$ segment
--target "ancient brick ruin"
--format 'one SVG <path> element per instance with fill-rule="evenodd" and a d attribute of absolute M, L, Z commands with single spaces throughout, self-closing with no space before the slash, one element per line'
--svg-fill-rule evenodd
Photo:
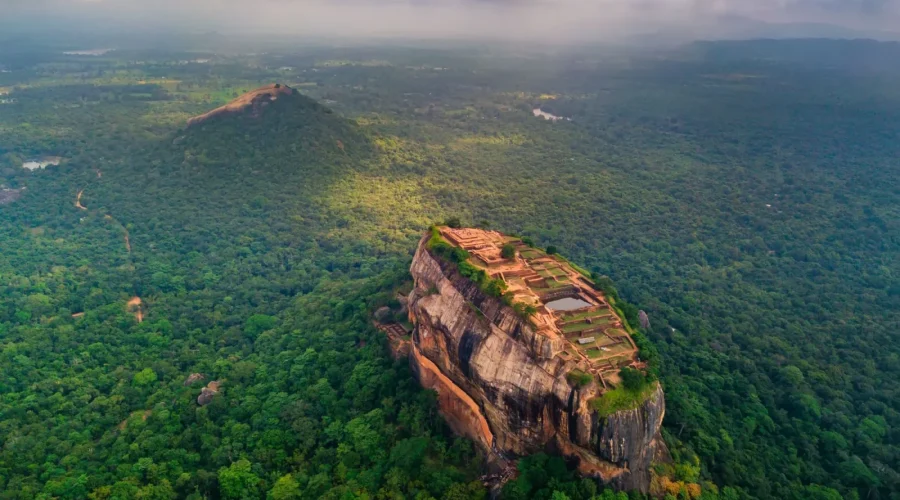
<path fill-rule="evenodd" d="M 554 339 L 566 339 L 558 344 L 565 347 L 552 353 L 566 361 L 575 361 L 579 370 L 597 375 L 605 388 L 619 383 L 618 371 L 623 367 L 644 368 L 638 359 L 636 345 L 624 326 L 622 320 L 590 278 L 578 271 L 563 258 L 526 245 L 521 239 L 482 229 L 439 227 L 440 234 L 450 243 L 466 250 L 470 256 L 469 263 L 484 270 L 490 277 L 502 279 L 507 285 L 507 292 L 512 294 L 514 303 L 529 304 L 537 309 L 530 319 L 538 334 Z M 515 247 L 515 255 L 510 259 L 502 258 L 501 251 L 506 244 Z M 565 302 L 566 308 L 556 301 Z"/>

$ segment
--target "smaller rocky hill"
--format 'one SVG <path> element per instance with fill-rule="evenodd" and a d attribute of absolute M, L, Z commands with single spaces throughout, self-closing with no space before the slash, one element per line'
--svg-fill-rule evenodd
<path fill-rule="evenodd" d="M 195 166 L 218 167 L 217 174 L 235 174 L 241 177 L 240 182 L 245 183 L 247 175 L 279 174 L 268 179 L 290 184 L 291 176 L 302 174 L 304 183 L 326 182 L 314 177 L 324 175 L 328 176 L 351 165 L 360 165 L 371 152 L 370 143 L 355 122 L 338 115 L 326 106 L 290 87 L 276 83 L 249 92 L 227 104 L 190 119 L 186 127 L 173 141 L 174 151 L 183 167 Z M 267 193 L 273 186 L 258 186 Z"/>
<path fill-rule="evenodd" d="M 285 85 L 275 83 L 257 89 L 247 93 L 237 98 L 225 105 L 198 116 L 193 117 L 188 120 L 187 125 L 189 127 L 202 123 L 214 117 L 229 114 L 238 114 L 246 112 L 250 112 L 253 116 L 259 116 L 261 110 L 272 102 L 285 95 L 294 95 L 297 91 Z"/>

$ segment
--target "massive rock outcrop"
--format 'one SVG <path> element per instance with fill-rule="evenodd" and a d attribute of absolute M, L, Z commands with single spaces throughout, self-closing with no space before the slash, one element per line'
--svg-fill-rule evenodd
<path fill-rule="evenodd" d="M 414 325 L 409 355 L 410 364 L 424 387 L 436 390 L 441 411 L 451 428 L 477 442 L 493 457 L 509 457 L 549 450 L 577 459 L 580 472 L 621 489 L 648 491 L 650 484 L 650 465 L 658 451 L 665 449 L 659 434 L 665 408 L 662 390 L 657 383 L 636 407 L 602 416 L 589 403 L 605 389 L 595 381 L 580 387 L 569 383 L 566 375 L 575 368 L 574 363 L 553 354 L 560 350 L 549 345 L 529 322 L 499 299 L 485 294 L 477 284 L 460 274 L 456 265 L 433 255 L 428 249 L 427 236 L 420 242 L 410 269 L 416 284 L 408 300 L 410 319 Z"/>

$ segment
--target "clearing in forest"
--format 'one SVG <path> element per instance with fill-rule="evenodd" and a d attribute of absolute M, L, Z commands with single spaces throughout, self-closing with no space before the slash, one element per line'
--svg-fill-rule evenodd
<path fill-rule="evenodd" d="M 135 316 L 136 319 L 140 324 L 143 320 L 142 301 L 140 297 L 135 296 L 130 299 L 127 303 L 126 308 L 128 312 L 132 312 Z"/>
<path fill-rule="evenodd" d="M 81 204 L 81 200 L 84 190 L 80 190 L 77 195 L 76 199 L 75 204 L 76 207 L 82 210 L 87 210 L 87 208 Z"/>

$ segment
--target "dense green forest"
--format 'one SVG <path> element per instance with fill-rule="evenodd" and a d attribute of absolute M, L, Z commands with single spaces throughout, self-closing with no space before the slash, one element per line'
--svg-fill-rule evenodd
<path fill-rule="evenodd" d="M 703 498 L 900 499 L 900 285 L 898 279 L 900 71 L 877 62 L 900 54 L 893 44 L 815 41 L 694 44 L 677 50 L 633 52 L 594 47 L 568 51 L 512 48 L 287 48 L 222 52 L 122 49 L 98 56 L 62 56 L 63 46 L 46 41 L 0 54 L 0 140 L 0 183 L 23 194 L 0 211 L 0 498 L 481 498 L 483 468 L 471 443 L 453 438 L 436 413 L 433 396 L 415 386 L 404 363 L 393 363 L 369 315 L 405 283 L 411 251 L 428 224 L 453 216 L 553 245 L 584 267 L 614 279 L 622 296 L 648 313 L 667 398 L 666 437 L 678 464 L 674 479 L 703 485 Z M 504 498 L 618 498 L 575 476 L 562 460 L 540 455 L 519 462 L 520 476 L 502 489 Z M 275 80 L 301 91 L 256 118 L 231 117 L 184 129 L 186 119 Z M 20 165 L 40 156 L 61 156 L 62 165 L 29 172 Z M 216 379 L 222 384 L 208 405 L 196 404 L 201 387 Z M 532 114 L 537 108 L 572 120 L 547 121 Z M 125 304 L 139 296 L 142 320 Z M 191 373 L 204 373 L 205 381 L 184 384 Z"/>

